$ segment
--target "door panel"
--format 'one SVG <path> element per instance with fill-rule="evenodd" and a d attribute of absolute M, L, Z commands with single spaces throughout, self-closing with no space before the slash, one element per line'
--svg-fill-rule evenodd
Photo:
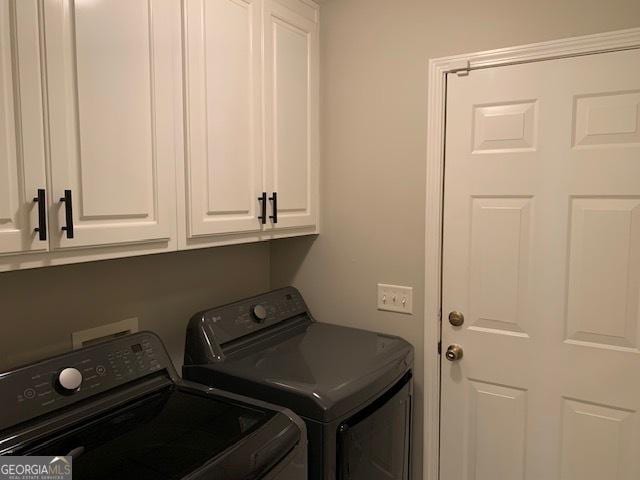
<path fill-rule="evenodd" d="M 468 307 L 474 322 L 469 328 L 479 331 L 488 329 L 496 333 L 512 334 L 526 336 L 527 305 L 531 225 L 531 198 L 492 198 L 473 198 L 471 225 L 470 303 Z"/>
<path fill-rule="evenodd" d="M 563 399 L 563 420 L 562 464 L 561 479 L 575 479 L 598 480 L 612 478 L 632 478 L 633 455 L 637 456 L 637 450 L 632 449 L 636 443 L 633 438 L 634 432 L 635 412 L 569 399 Z M 618 475 L 612 476 L 612 471 Z"/>
<path fill-rule="evenodd" d="M 638 324 L 640 320 L 640 197 L 634 198 L 586 198 L 572 199 L 570 230 L 571 241 L 570 246 L 567 325 L 567 340 L 591 342 L 607 346 L 614 346 L 638 349 Z"/>
<path fill-rule="evenodd" d="M 135 1 L 128 5 L 123 2 L 99 2 L 87 9 L 79 2 L 72 10 L 74 14 L 75 59 L 77 90 L 76 94 L 79 122 L 79 149 L 81 157 L 79 164 L 81 196 L 77 205 L 83 218 L 142 216 L 152 213 L 151 180 L 153 175 L 152 148 L 153 125 L 149 114 L 152 108 L 151 87 L 151 70 L 149 9 L 145 2 Z M 108 38 L 96 28 L 104 21 L 104 25 L 115 25 L 122 20 L 114 39 Z M 112 53 L 103 56 L 98 53 L 112 48 Z M 114 196 L 116 184 L 123 194 Z"/>
<path fill-rule="evenodd" d="M 136 0 L 124 2 L 82 2 L 45 0 L 45 10 L 52 176 L 54 200 L 62 197 L 65 189 L 73 190 L 75 238 L 69 240 L 60 229 L 64 224 L 64 205 L 58 202 L 52 216 L 54 248 L 59 248 L 168 240 L 175 230 L 175 167 L 177 120 L 174 104 L 179 91 L 179 7 L 172 2 Z"/>
<path fill-rule="evenodd" d="M 274 93 L 277 103 L 275 114 L 275 157 L 278 171 L 276 191 L 281 195 L 281 210 L 305 210 L 308 204 L 308 165 L 304 160 L 309 158 L 308 117 L 309 82 L 308 73 L 308 38 L 307 33 L 277 19 L 273 22 L 274 54 Z"/>
<path fill-rule="evenodd" d="M 474 108 L 474 153 L 483 152 L 491 153 L 535 150 L 536 132 L 536 102 L 531 102 L 478 106 Z"/>
<path fill-rule="evenodd" d="M 638 128 L 638 112 L 640 108 L 640 89 L 632 92 L 615 92 L 577 97 L 575 104 L 574 137 L 574 146 L 595 146 L 606 147 L 610 145 L 633 146 L 633 144 L 640 144 L 640 128 Z"/>
<path fill-rule="evenodd" d="M 39 189 L 46 189 L 42 104 L 40 57 L 37 2 L 30 0 L 20 1 L 0 0 L 0 254 L 12 254 L 24 252 L 48 251 L 49 242 L 40 240 L 34 230 L 38 225 L 38 209 L 33 200 Z"/>
<path fill-rule="evenodd" d="M 524 461 L 526 434 L 526 391 L 520 389 L 470 380 L 468 423 L 469 439 L 469 463 L 468 467 L 471 478 L 481 480 L 512 479 L 524 479 Z M 503 456 L 504 462 L 494 463 L 492 452 L 499 450 Z"/>
<path fill-rule="evenodd" d="M 318 49 L 317 24 L 292 11 L 276 1 L 266 0 L 265 5 L 265 81 L 266 103 L 267 182 L 270 190 L 278 193 L 278 222 L 276 228 L 315 226 L 317 219 L 318 171 L 317 135 Z"/>
<path fill-rule="evenodd" d="M 442 361 L 441 479 L 447 480 L 469 479 L 626 480 L 640 478 L 640 419 L 640 387 L 633 372 L 640 371 L 638 324 L 640 320 L 640 160 L 640 51 L 633 50 L 471 71 L 468 76 L 449 75 L 447 81 L 447 116 L 443 248 L 443 348 L 457 343 L 465 350 L 461 361 Z M 446 319 L 453 309 L 465 313 L 465 324 L 455 328 Z"/>
<path fill-rule="evenodd" d="M 187 199 L 189 214 L 189 236 L 256 231 L 261 230 L 258 196 L 263 191 L 261 111 L 261 50 L 260 5 L 254 0 L 188 0 L 184 7 L 187 115 Z"/>

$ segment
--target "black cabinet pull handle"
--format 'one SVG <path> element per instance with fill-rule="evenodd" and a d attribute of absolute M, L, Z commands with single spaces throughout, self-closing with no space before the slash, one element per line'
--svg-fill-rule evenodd
<path fill-rule="evenodd" d="M 45 189 L 37 189 L 37 196 L 33 198 L 33 201 L 38 204 L 38 227 L 34 228 L 34 231 L 38 233 L 40 241 L 47 241 L 46 212 L 46 200 Z"/>
<path fill-rule="evenodd" d="M 64 197 L 59 198 L 61 203 L 62 201 L 65 205 L 65 217 L 66 225 L 61 228 L 62 230 L 66 232 L 66 236 L 69 240 L 74 238 L 74 232 L 72 202 L 72 194 L 71 190 L 64 190 Z"/>
<path fill-rule="evenodd" d="M 278 218 L 277 197 L 277 192 L 273 192 L 271 197 L 269 197 L 269 199 L 272 203 L 273 213 L 274 214 L 269 216 L 269 217 L 275 225 L 276 224 L 278 223 Z"/>
<path fill-rule="evenodd" d="M 261 202 L 261 214 L 257 217 L 261 224 L 266 224 L 267 218 L 266 214 L 267 206 L 267 193 L 263 191 L 260 197 L 258 197 L 258 201 Z"/>

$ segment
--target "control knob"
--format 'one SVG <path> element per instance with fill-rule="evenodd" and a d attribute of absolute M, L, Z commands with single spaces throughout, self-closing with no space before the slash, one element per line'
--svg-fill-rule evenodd
<path fill-rule="evenodd" d="M 252 315 L 254 319 L 257 323 L 262 323 L 266 320 L 267 316 L 267 312 L 266 308 L 262 305 L 258 304 L 259 305 L 255 305 L 252 309 Z"/>
<path fill-rule="evenodd" d="M 82 382 L 82 375 L 80 371 L 72 367 L 64 368 L 58 375 L 56 383 L 56 386 L 60 392 L 66 394 L 70 394 L 78 390 Z"/>

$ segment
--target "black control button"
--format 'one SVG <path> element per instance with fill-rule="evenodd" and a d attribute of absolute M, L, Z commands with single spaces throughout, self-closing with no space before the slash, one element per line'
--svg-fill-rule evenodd
<path fill-rule="evenodd" d="M 262 305 L 258 304 L 259 305 L 255 305 L 252 309 L 252 315 L 253 317 L 256 322 L 260 323 L 264 322 L 267 317 L 267 312 L 266 308 Z"/>
<path fill-rule="evenodd" d="M 24 390 L 23 395 L 26 399 L 31 399 L 35 397 L 36 395 L 36 391 L 32 388 L 28 388 Z"/>
<path fill-rule="evenodd" d="M 98 375 L 103 376 L 104 376 L 106 372 L 106 368 L 102 365 L 98 365 L 95 370 Z"/>

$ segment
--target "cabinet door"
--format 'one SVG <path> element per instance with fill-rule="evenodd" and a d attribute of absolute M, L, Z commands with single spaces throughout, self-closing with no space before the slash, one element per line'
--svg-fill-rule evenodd
<path fill-rule="evenodd" d="M 86 1 L 62 0 L 44 0 L 46 59 L 47 66 L 52 185 L 55 204 L 52 213 L 52 247 L 57 248 L 165 241 L 175 236 L 175 174 L 176 138 L 179 134 L 180 58 L 180 11 L 178 2 L 168 0 Z M 72 190 L 74 238 L 68 238 L 62 228 L 65 224 L 65 203 L 58 202 L 66 190 Z"/>
<path fill-rule="evenodd" d="M 184 5 L 186 121 L 186 178 L 185 182 L 189 237 L 217 234 L 257 231 L 261 229 L 258 195 L 263 191 L 261 133 L 261 39 L 260 4 L 255 0 L 187 0 Z"/>
<path fill-rule="evenodd" d="M 289 1 L 281 3 L 271 0 L 265 0 L 265 31 L 264 38 L 265 60 L 265 107 L 267 182 L 270 191 L 277 192 L 278 222 L 274 228 L 291 228 L 312 226 L 316 225 L 318 196 L 318 38 L 317 23 L 309 18 L 318 12 L 306 3 Z"/>
<path fill-rule="evenodd" d="M 0 0 L 0 254 L 7 254 L 48 250 L 48 240 L 41 240 L 34 230 L 38 225 L 38 206 L 33 200 L 39 189 L 46 189 L 43 130 L 41 76 L 37 0 L 8 1 Z"/>

